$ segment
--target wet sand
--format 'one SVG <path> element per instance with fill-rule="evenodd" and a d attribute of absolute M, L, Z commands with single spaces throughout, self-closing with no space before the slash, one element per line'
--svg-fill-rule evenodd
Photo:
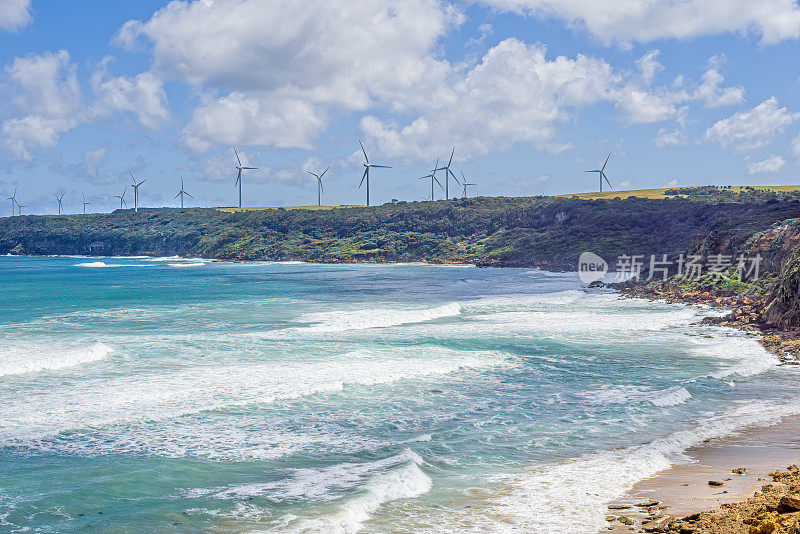
<path fill-rule="evenodd" d="M 608 518 L 624 516 L 634 521 L 634 525 L 624 525 L 615 518 L 603 532 L 643 532 L 643 522 L 648 515 L 664 515 L 654 522 L 646 523 L 648 527 L 665 520 L 668 516 L 679 517 L 703 511 L 717 510 L 723 503 L 743 501 L 754 494 L 761 486 L 771 482 L 773 478 L 767 474 L 784 468 L 792 464 L 800 464 L 800 417 L 790 417 L 773 426 L 746 429 L 734 435 L 710 441 L 690 449 L 686 453 L 691 462 L 677 465 L 637 484 L 624 496 L 611 504 L 627 505 L 631 508 L 616 510 L 608 510 Z M 648 509 L 636 505 L 651 500 L 659 501 L 659 506 Z M 745 467 L 747 474 L 735 474 L 731 470 Z M 708 481 L 722 482 L 722 486 L 709 486 Z"/>

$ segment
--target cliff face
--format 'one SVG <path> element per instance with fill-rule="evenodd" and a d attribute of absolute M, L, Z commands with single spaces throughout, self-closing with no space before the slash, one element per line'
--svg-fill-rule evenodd
<path fill-rule="evenodd" d="M 768 263 L 767 268 L 777 273 L 771 289 L 766 296 L 763 311 L 763 317 L 766 323 L 787 329 L 800 327 L 800 219 L 794 219 L 768 231 L 757 237 L 753 243 L 753 250 L 757 251 L 767 259 Z"/>

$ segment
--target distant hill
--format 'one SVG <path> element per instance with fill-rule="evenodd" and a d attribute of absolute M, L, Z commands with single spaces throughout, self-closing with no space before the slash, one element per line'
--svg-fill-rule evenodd
<path fill-rule="evenodd" d="M 500 198 L 484 197 L 451 201 L 398 203 L 372 207 L 345 207 L 317 210 L 276 208 L 234 212 L 200 208 L 124 211 L 107 214 L 8 217 L 0 219 L 0 254 L 171 255 L 177 254 L 232 260 L 300 260 L 326 262 L 375 262 L 398 261 L 456 262 L 503 266 L 536 266 L 554 269 L 574 269 L 581 251 L 590 250 L 610 259 L 622 254 L 656 254 L 685 252 L 712 234 L 722 247 L 735 248 L 754 234 L 789 218 L 800 216 L 800 193 L 757 190 L 655 199 L 631 197 L 622 200 L 539 197 Z"/>

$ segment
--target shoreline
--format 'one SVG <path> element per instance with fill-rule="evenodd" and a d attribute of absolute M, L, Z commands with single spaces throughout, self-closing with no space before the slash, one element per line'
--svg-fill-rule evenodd
<path fill-rule="evenodd" d="M 615 534 L 635 532 L 727 533 L 742 532 L 748 534 L 750 526 L 746 522 L 756 520 L 761 503 L 748 502 L 764 487 L 773 483 L 772 473 L 786 469 L 800 460 L 800 416 L 789 416 L 770 426 L 749 427 L 733 434 L 691 447 L 684 453 L 691 461 L 674 465 L 650 478 L 638 482 L 622 497 L 609 504 L 607 516 L 608 526 L 600 531 Z M 714 527 L 694 528 L 693 524 L 704 518 L 716 518 L 710 523 L 717 524 L 720 516 L 732 511 L 736 512 L 726 519 L 727 526 L 718 530 Z M 752 508 L 752 513 L 742 513 L 741 507 Z M 710 485 L 711 480 L 721 485 Z"/>
<path fill-rule="evenodd" d="M 608 526 L 600 531 L 617 534 L 633 532 L 652 532 L 690 534 L 800 534 L 800 472 L 796 464 L 800 463 L 800 416 L 789 416 L 772 425 L 749 427 L 733 434 L 689 448 L 685 453 L 690 461 L 675 465 L 635 484 L 624 496 L 610 504 L 607 516 Z M 733 328 L 760 335 L 759 342 L 765 349 L 778 357 L 782 365 L 800 365 L 800 331 L 775 328 L 761 321 L 758 309 L 761 299 L 755 296 L 714 294 L 710 292 L 684 291 L 673 286 L 620 284 L 615 286 L 623 297 L 692 305 L 703 304 L 731 312 L 721 317 L 707 317 L 701 323 Z M 784 504 L 787 499 L 798 504 L 796 509 Z"/>

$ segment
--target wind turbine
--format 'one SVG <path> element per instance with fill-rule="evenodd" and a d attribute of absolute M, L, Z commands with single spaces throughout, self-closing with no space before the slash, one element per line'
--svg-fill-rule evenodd
<path fill-rule="evenodd" d="M 424 179 L 431 178 L 431 195 L 430 200 L 433 201 L 434 199 L 434 181 L 442 188 L 441 184 L 435 176 L 435 174 L 438 169 L 438 157 L 433 169 L 429 174 L 419 178 L 420 179 Z"/>
<path fill-rule="evenodd" d="M 27 207 L 19 202 L 19 199 L 16 199 L 16 203 L 18 212 L 18 215 L 22 216 L 22 208 Z"/>
<path fill-rule="evenodd" d="M 127 185 L 123 191 L 122 195 L 115 195 L 114 198 L 119 198 L 120 200 L 120 210 L 124 209 L 123 208 L 123 204 L 127 209 L 127 204 L 125 200 L 125 196 L 127 189 Z"/>
<path fill-rule="evenodd" d="M 460 171 L 460 172 L 462 176 L 462 181 L 461 185 L 463 186 L 463 197 L 466 198 L 467 196 L 467 187 L 470 186 L 475 186 L 478 184 L 472 183 L 468 183 L 463 173 L 463 171 Z"/>
<path fill-rule="evenodd" d="M 83 196 L 83 214 L 86 215 L 86 207 L 87 205 L 91 205 L 91 203 L 86 201 L 85 198 L 85 193 Z"/>
<path fill-rule="evenodd" d="M 141 181 L 137 183 L 132 173 L 133 172 L 128 171 L 131 176 L 133 182 L 132 186 L 134 190 L 134 192 L 135 212 L 138 212 L 138 189 L 140 185 L 144 183 L 146 179 Z"/>
<path fill-rule="evenodd" d="M 450 168 L 450 166 L 452 163 L 455 147 L 453 147 L 449 161 L 447 165 L 441 168 L 435 170 L 445 170 L 445 196 L 448 201 L 450 199 L 449 194 L 449 181 L 448 179 L 451 175 L 456 182 L 459 183 L 455 175 Z"/>
<path fill-rule="evenodd" d="M 11 201 L 12 212 L 11 216 L 13 217 L 15 213 L 15 208 L 16 198 L 17 188 L 15 188 L 13 196 L 6 199 Z"/>
<path fill-rule="evenodd" d="M 62 213 L 62 201 L 65 194 L 66 193 L 62 193 L 62 194 L 59 198 L 59 196 L 54 194 L 55 198 L 57 199 L 58 205 L 58 215 L 61 215 Z"/>
<path fill-rule="evenodd" d="M 188 196 L 193 199 L 193 196 L 188 193 L 184 190 L 184 185 L 182 177 L 181 179 L 181 187 L 180 191 L 176 194 L 174 198 L 177 198 L 179 195 L 181 199 L 181 208 L 185 207 L 184 206 L 184 195 Z"/>
<path fill-rule="evenodd" d="M 605 179 L 609 186 L 609 187 L 613 189 L 607 177 L 604 172 L 604 170 L 610 158 L 611 153 L 610 152 L 607 158 L 601 169 L 592 170 L 588 170 L 584 172 L 591 173 L 598 173 L 600 180 L 600 192 L 602 192 L 603 183 L 603 179 Z"/>
<path fill-rule="evenodd" d="M 320 174 L 317 174 L 313 172 L 307 170 L 307 172 L 316 178 L 318 183 L 318 206 L 321 206 L 321 192 L 323 191 L 322 178 L 329 169 L 330 165 Z"/>
<path fill-rule="evenodd" d="M 255 170 L 259 168 L 251 167 L 244 167 L 238 154 L 234 146 L 233 148 L 237 158 L 238 164 L 236 168 L 238 172 L 236 183 L 239 189 L 239 208 L 243 207 L 242 206 L 242 170 Z"/>
<path fill-rule="evenodd" d="M 373 164 L 369 163 L 368 157 L 361 141 L 359 140 L 360 145 L 363 153 L 365 157 L 365 162 L 363 165 L 365 168 L 365 170 L 358 188 L 360 189 L 366 178 L 366 205 L 370 207 L 370 193 L 369 174 L 370 168 L 391 168 L 390 166 Z"/>

